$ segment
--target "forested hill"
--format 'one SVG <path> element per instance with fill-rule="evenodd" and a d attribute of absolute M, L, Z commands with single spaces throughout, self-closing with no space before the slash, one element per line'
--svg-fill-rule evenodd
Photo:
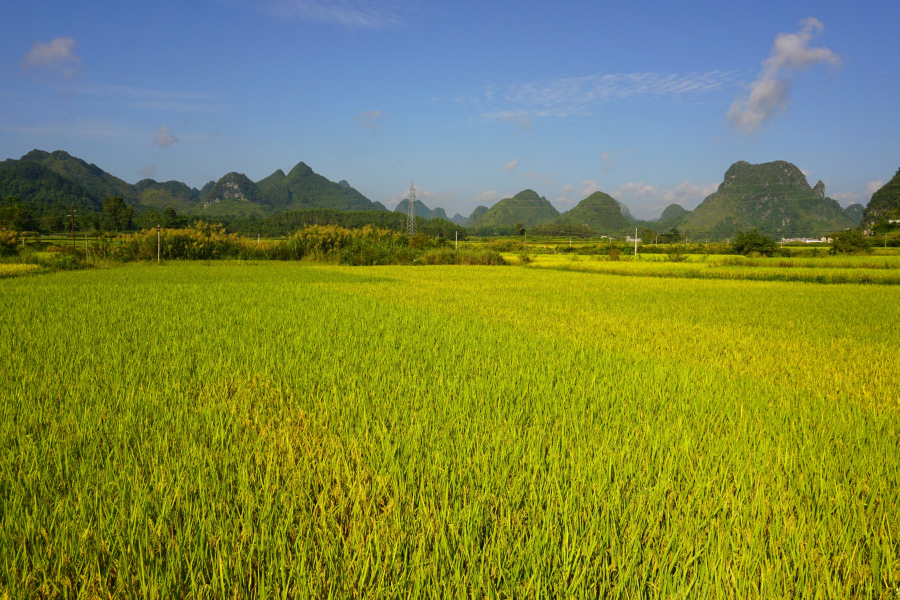
<path fill-rule="evenodd" d="M 900 220 L 900 169 L 899 169 L 892 179 L 873 194 L 870 201 L 864 211 L 861 219 L 868 225 L 874 225 L 882 220 Z"/>
<path fill-rule="evenodd" d="M 550 223 L 561 215 L 546 198 L 540 196 L 532 190 L 528 189 L 520 192 L 511 198 L 502 199 L 475 219 L 475 214 L 470 218 L 469 227 L 481 228 L 492 227 L 512 227 L 521 222 L 526 228 L 533 226 Z"/>
<path fill-rule="evenodd" d="M 802 173 L 795 165 L 783 160 L 753 165 L 741 160 L 730 167 L 717 191 L 708 197 L 683 220 L 683 229 L 688 233 L 713 239 L 732 237 L 740 230 L 759 229 L 761 233 L 774 237 L 817 237 L 848 228 L 853 228 L 857 225 L 836 201 L 825 196 L 825 185 L 820 181 L 812 188 Z"/>
<path fill-rule="evenodd" d="M 198 190 L 178 181 L 158 182 L 152 179 L 145 179 L 132 185 L 106 172 L 99 167 L 60 150 L 53 152 L 34 150 L 18 159 L 8 159 L 0 164 L 0 197 L 16 197 L 38 222 L 53 222 L 64 216 L 73 204 L 82 216 L 103 211 L 103 199 L 112 196 L 122 197 L 138 214 L 148 211 L 162 212 L 166 207 L 172 207 L 181 214 L 215 218 L 225 216 L 263 217 L 285 211 L 323 208 L 349 211 L 388 211 L 381 203 L 371 201 L 343 180 L 337 184 L 316 173 L 301 161 L 286 175 L 280 170 L 258 182 L 254 182 L 241 173 L 232 172 Z"/>
<path fill-rule="evenodd" d="M 421 201 L 416 199 L 415 214 L 417 217 L 421 217 L 427 220 L 436 218 L 443 219 L 447 219 L 448 218 L 444 209 L 439 207 L 432 210 Z M 405 215 L 408 214 L 409 199 L 405 199 L 399 202 L 394 212 L 401 213 Z"/>
<path fill-rule="evenodd" d="M 597 191 L 581 201 L 572 209 L 564 213 L 559 217 L 558 222 L 586 225 L 596 232 L 607 235 L 619 234 L 630 229 L 631 224 L 624 215 L 618 202 L 606 193 Z"/>

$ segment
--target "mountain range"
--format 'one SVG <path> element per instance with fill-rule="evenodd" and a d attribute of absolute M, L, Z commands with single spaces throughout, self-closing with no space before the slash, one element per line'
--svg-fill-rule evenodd
<path fill-rule="evenodd" d="M 636 220 L 625 205 L 604 192 L 595 192 L 562 214 L 545 198 L 528 188 L 489 207 L 479 206 L 467 218 L 457 213 L 449 220 L 443 207 L 430 208 L 417 199 L 415 213 L 425 219 L 446 219 L 475 231 L 511 232 L 519 224 L 526 228 L 550 224 L 587 226 L 598 234 L 620 236 L 642 226 L 661 233 L 675 228 L 691 237 L 717 239 L 734 236 L 739 230 L 759 229 L 762 234 L 779 237 L 821 236 L 842 229 L 855 227 L 863 220 L 870 224 L 880 219 L 900 218 L 900 171 L 874 195 L 867 208 L 857 204 L 844 208 L 826 195 L 822 180 L 812 187 L 797 166 L 783 160 L 754 165 L 740 160 L 727 170 L 719 187 L 692 211 L 671 203 L 656 221 Z M 171 207 L 182 214 L 206 217 L 264 217 L 289 211 L 325 209 L 344 211 L 388 211 L 381 203 L 369 200 L 345 181 L 331 182 L 300 161 L 287 175 L 280 169 L 255 183 L 242 173 L 232 172 L 197 189 L 177 181 L 159 182 L 148 178 L 131 185 L 96 166 L 60 150 L 53 152 L 34 150 L 19 158 L 0 162 L 0 197 L 18 196 L 39 214 L 65 214 L 71 204 L 82 210 L 101 212 L 104 198 L 118 195 L 138 211 Z M 394 211 L 407 214 L 408 200 L 402 200 Z"/>
<path fill-rule="evenodd" d="M 99 167 L 62 151 L 49 152 L 34 150 L 18 159 L 8 159 L 0 164 L 0 196 L 18 196 L 40 213 L 61 212 L 73 205 L 82 210 L 101 212 L 103 197 L 116 196 L 124 197 L 126 204 L 140 210 L 152 209 L 161 211 L 169 205 L 182 214 L 214 217 L 224 215 L 265 216 L 286 211 L 316 208 L 362 211 L 387 211 L 380 202 L 372 202 L 344 181 L 336 183 L 314 172 L 303 162 L 299 163 L 286 175 L 280 170 L 255 183 L 243 174 L 232 172 L 198 190 L 178 181 L 158 182 L 152 179 L 145 179 L 132 185 L 104 171 Z"/>

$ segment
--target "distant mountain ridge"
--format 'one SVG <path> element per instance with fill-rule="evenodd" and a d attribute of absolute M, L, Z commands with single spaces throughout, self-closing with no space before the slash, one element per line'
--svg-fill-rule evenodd
<path fill-rule="evenodd" d="M 215 216 L 225 215 L 266 216 L 277 212 L 318 208 L 345 210 L 388 210 L 379 202 L 373 202 L 351 187 L 346 180 L 335 183 L 316 173 L 301 161 L 286 175 L 280 169 L 268 177 L 255 183 L 243 174 L 235 172 L 228 173 L 217 181 L 210 181 L 199 191 L 177 181 L 158 182 L 152 179 L 144 179 L 132 185 L 85 161 L 60 150 L 53 152 L 34 150 L 17 159 L 8 159 L 0 164 L 0 196 L 17 196 L 40 213 L 60 213 L 73 204 L 83 210 L 101 212 L 103 199 L 110 196 L 123 196 L 127 204 L 138 209 L 153 209 L 159 211 L 170 205 L 181 214 Z"/>

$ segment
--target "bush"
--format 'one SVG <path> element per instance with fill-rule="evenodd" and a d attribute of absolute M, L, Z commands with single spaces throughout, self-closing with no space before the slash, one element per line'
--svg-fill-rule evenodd
<path fill-rule="evenodd" d="M 422 254 L 419 263 L 427 265 L 478 265 L 489 266 L 506 265 L 508 264 L 499 253 L 491 250 L 470 250 L 456 251 L 448 248 L 428 251 Z M 531 260 L 529 256 L 528 261 Z"/>
<path fill-rule="evenodd" d="M 16 231 L 9 230 L 7 231 L 0 231 L 0 256 L 7 255 L 15 255 L 18 242 L 18 235 Z"/>
<path fill-rule="evenodd" d="M 731 248 L 736 254 L 749 255 L 754 252 L 762 256 L 772 256 L 777 249 L 777 244 L 773 239 L 760 235 L 757 228 L 747 232 L 739 231 L 735 239 L 731 244 Z"/>
<path fill-rule="evenodd" d="M 618 261 L 622 252 L 617 248 L 613 247 L 608 249 L 607 259 L 611 261 Z"/>
<path fill-rule="evenodd" d="M 863 235 L 860 231 L 848 229 L 837 233 L 832 234 L 832 241 L 830 249 L 830 254 L 864 252 L 871 252 L 872 244 L 871 239 Z"/>
<path fill-rule="evenodd" d="M 667 261 L 672 262 L 682 262 L 687 260 L 687 257 L 684 253 L 681 248 L 676 246 L 671 251 L 667 253 Z"/>

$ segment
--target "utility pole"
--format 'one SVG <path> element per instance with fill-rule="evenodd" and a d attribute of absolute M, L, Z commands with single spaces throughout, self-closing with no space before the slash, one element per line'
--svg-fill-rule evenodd
<path fill-rule="evenodd" d="M 455 234 L 455 248 L 458 252 L 458 231 L 456 231 Z"/>
<path fill-rule="evenodd" d="M 637 260 L 638 253 L 637 248 L 638 229 L 636 228 L 635 232 L 634 245 L 634 252 L 635 260 Z"/>
<path fill-rule="evenodd" d="M 158 254 L 158 264 L 160 264 L 160 257 L 161 253 L 160 249 L 161 245 L 160 240 L 161 240 L 160 233 L 160 225 L 158 224 L 156 228 L 157 229 L 158 247 L 157 246 Z"/>
<path fill-rule="evenodd" d="M 415 212 L 416 200 L 416 196 L 414 183 L 411 180 L 411 184 L 409 192 L 407 223 L 407 236 L 412 237 L 416 232 Z"/>
<path fill-rule="evenodd" d="M 89 260 L 89 254 L 88 237 L 86 229 L 85 231 L 85 252 L 86 260 L 90 261 Z"/>
<path fill-rule="evenodd" d="M 71 224 L 72 242 L 73 252 L 75 249 L 75 218 L 76 214 L 74 206 L 75 205 L 71 205 L 71 214 L 66 216 L 71 217 Z"/>
<path fill-rule="evenodd" d="M 524 241 L 523 252 L 526 253 L 527 253 L 527 231 L 524 232 Z"/>
<path fill-rule="evenodd" d="M 258 232 L 258 246 L 260 243 L 260 235 Z"/>

